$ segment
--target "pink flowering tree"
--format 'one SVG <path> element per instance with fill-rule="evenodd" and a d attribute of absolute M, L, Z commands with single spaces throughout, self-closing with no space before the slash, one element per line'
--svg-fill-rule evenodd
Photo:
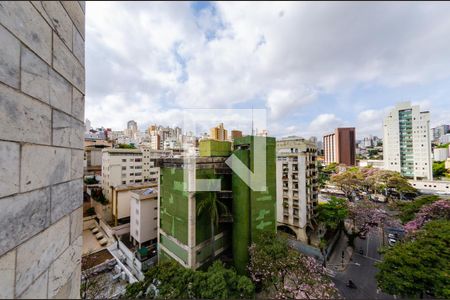
<path fill-rule="evenodd" d="M 399 220 L 390 216 L 381 206 L 380 204 L 375 203 L 368 200 L 362 200 L 355 202 L 349 202 L 348 207 L 349 212 L 348 216 L 352 223 L 352 228 L 345 231 L 349 239 L 350 244 L 353 245 L 354 238 L 359 235 L 368 231 L 378 226 L 401 227 L 401 224 Z"/>
<path fill-rule="evenodd" d="M 432 220 L 443 219 L 450 220 L 450 200 L 439 200 L 430 204 L 423 206 L 417 214 L 416 212 L 415 218 L 407 223 L 406 223 L 404 227 L 408 235 L 413 235 L 420 229 L 428 222 Z"/>
<path fill-rule="evenodd" d="M 256 242 L 249 247 L 250 259 L 248 270 L 251 278 L 255 284 L 261 291 L 264 297 L 281 299 L 292 298 L 315 298 L 326 299 L 339 297 L 338 292 L 333 283 L 325 274 L 325 269 L 313 258 L 305 256 L 288 247 L 286 240 L 277 238 L 275 234 L 267 233 L 258 237 Z"/>

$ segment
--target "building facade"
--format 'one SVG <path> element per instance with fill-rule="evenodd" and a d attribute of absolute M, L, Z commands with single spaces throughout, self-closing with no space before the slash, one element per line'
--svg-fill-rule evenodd
<path fill-rule="evenodd" d="M 158 194 L 156 189 L 148 188 L 150 189 L 142 189 L 131 192 L 130 209 L 130 235 L 139 246 L 141 249 L 142 244 L 153 240 L 156 244 L 157 237 L 158 217 Z"/>
<path fill-rule="evenodd" d="M 230 247 L 230 235 L 231 229 L 230 218 L 224 218 L 224 210 L 219 211 L 221 217 L 217 223 L 211 221 L 208 206 L 203 212 L 199 212 L 198 207 L 202 201 L 207 201 L 211 197 L 227 206 L 231 211 L 231 172 L 225 163 L 226 157 L 202 157 L 190 161 L 187 165 L 184 159 L 180 158 L 163 159 L 161 164 L 159 211 L 160 221 L 158 231 L 158 240 L 159 260 L 173 259 L 185 267 L 196 269 L 210 262 Z M 200 179 L 219 179 L 222 192 L 193 192 L 186 189 L 189 183 L 195 186 Z"/>
<path fill-rule="evenodd" d="M 348 166 L 352 166 L 356 165 L 356 153 L 355 128 L 351 127 L 352 128 L 337 128 L 334 133 L 330 134 L 324 136 L 323 140 L 323 144 L 325 160 L 325 164 L 336 163 L 340 164 L 344 164 Z"/>
<path fill-rule="evenodd" d="M 335 146 L 335 134 L 333 133 L 331 134 L 325 135 L 323 138 L 324 160 L 325 164 L 328 165 L 332 163 L 336 162 L 335 151 L 336 153 Z"/>
<path fill-rule="evenodd" d="M 110 201 L 112 194 L 112 189 L 117 186 L 137 183 L 141 183 L 144 181 L 143 168 L 143 155 L 141 151 L 137 149 L 111 149 L 102 149 L 102 187 L 105 197 Z"/>
<path fill-rule="evenodd" d="M 385 169 L 399 172 L 406 177 L 416 179 L 423 179 L 432 180 L 432 161 L 431 148 L 430 129 L 429 125 L 430 121 L 430 115 L 428 111 L 421 112 L 419 106 L 413 106 L 408 102 L 396 104 L 396 106 L 385 118 L 383 123 L 384 133 L 383 143 L 384 165 Z"/>
<path fill-rule="evenodd" d="M 275 151 L 276 143 L 275 138 L 262 136 L 246 136 L 244 137 L 235 139 L 233 143 L 233 154 L 252 172 L 254 176 L 264 168 L 266 172 L 263 182 L 264 191 L 255 190 L 247 185 L 237 173 L 233 172 L 232 176 L 233 212 L 232 251 L 235 268 L 240 274 L 244 274 L 249 260 L 249 255 L 248 248 L 257 236 L 266 232 L 276 232 L 276 155 Z M 260 153 L 265 154 L 263 157 L 259 157 Z"/>
<path fill-rule="evenodd" d="M 231 133 L 231 140 L 233 140 L 237 138 L 239 138 L 243 136 L 242 133 L 242 131 L 238 130 L 232 130 Z"/>
<path fill-rule="evenodd" d="M 444 148 L 435 148 L 433 151 L 433 160 L 436 161 L 446 161 L 449 156 L 450 148 L 448 147 Z"/>
<path fill-rule="evenodd" d="M 80 298 L 82 240 L 83 155 L 85 72 L 84 65 L 85 1 L 16 1 L 2 1 L 0 8 L 0 209 L 0 298 Z"/>
<path fill-rule="evenodd" d="M 280 227 L 288 227 L 290 232 L 294 232 L 297 239 L 309 244 L 309 236 L 314 230 L 314 221 L 315 213 L 318 203 L 318 188 L 317 184 L 318 176 L 316 162 L 316 157 L 317 149 L 314 143 L 299 138 L 277 140 L 277 171 L 276 175 L 277 189 L 277 225 Z"/>
<path fill-rule="evenodd" d="M 434 128 L 432 128 L 432 140 L 437 141 L 435 140 L 439 140 L 440 137 L 448 133 L 450 133 L 450 125 L 441 125 Z"/>
<path fill-rule="evenodd" d="M 220 123 L 217 127 L 211 128 L 210 133 L 210 138 L 213 139 L 221 141 L 224 141 L 228 139 L 228 137 L 227 130 L 224 128 L 223 123 Z"/>

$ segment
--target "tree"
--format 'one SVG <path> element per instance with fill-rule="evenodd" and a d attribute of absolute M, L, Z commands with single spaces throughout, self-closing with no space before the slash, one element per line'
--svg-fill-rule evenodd
<path fill-rule="evenodd" d="M 372 202 L 368 200 L 362 200 L 355 203 L 348 203 L 348 218 L 352 221 L 353 227 L 351 231 L 345 230 L 345 232 L 349 239 L 349 244 L 353 246 L 354 239 L 359 235 L 370 230 L 373 227 L 386 225 L 392 227 L 401 227 L 400 222 L 396 219 L 387 214 L 387 213 L 379 204 Z"/>
<path fill-rule="evenodd" d="M 239 275 L 232 269 L 226 269 L 220 261 L 216 261 L 209 267 L 207 271 L 195 271 L 191 269 L 187 269 L 173 261 L 168 261 L 159 264 L 146 272 L 144 281 L 131 284 L 127 286 L 125 298 L 147 298 L 154 299 L 158 298 L 167 299 L 205 299 L 252 298 L 254 293 L 254 287 L 252 282 L 248 277 Z"/>
<path fill-rule="evenodd" d="M 362 185 L 362 180 L 358 171 L 352 168 L 338 174 L 331 176 L 331 182 L 339 188 L 345 195 L 347 199 L 351 201 L 353 198 L 353 193 L 357 191 Z"/>
<path fill-rule="evenodd" d="M 409 298 L 418 296 L 423 297 L 424 293 L 428 293 L 434 298 L 450 299 L 450 293 L 450 220 L 438 220 L 428 222 L 413 239 L 399 243 L 393 247 L 383 251 L 383 261 L 375 264 L 380 269 L 376 276 L 379 287 L 385 292 L 391 294 Z"/>
<path fill-rule="evenodd" d="M 400 212 L 399 217 L 402 222 L 405 223 L 414 219 L 416 213 L 418 213 L 422 207 L 422 206 L 433 203 L 434 202 L 438 200 L 439 200 L 439 196 L 435 195 L 421 195 L 423 196 L 416 197 L 413 201 L 409 202 L 403 202 L 397 203 L 397 207 L 399 208 Z"/>
<path fill-rule="evenodd" d="M 445 161 L 435 161 L 437 162 L 433 162 L 433 177 L 438 178 L 445 176 L 445 175 L 447 171 L 445 167 Z"/>
<path fill-rule="evenodd" d="M 303 255 L 294 250 L 289 248 L 285 239 L 277 238 L 275 234 L 271 233 L 265 233 L 255 237 L 256 242 L 251 245 L 249 249 L 250 253 L 249 272 L 252 279 L 266 294 L 264 297 L 271 298 L 319 298 L 323 299 L 328 298 L 336 298 L 338 293 L 334 285 L 325 274 L 325 269 L 314 259 Z"/>
<path fill-rule="evenodd" d="M 328 182 L 329 181 L 332 174 L 336 173 L 338 164 L 336 163 L 332 163 L 326 166 L 323 166 L 319 163 L 317 164 L 318 168 L 318 182 L 319 188 L 321 188 L 325 187 L 327 181 Z"/>
<path fill-rule="evenodd" d="M 90 177 L 85 177 L 84 179 L 84 183 L 88 185 L 93 184 L 97 184 L 99 181 L 95 178 L 97 177 L 94 176 Z"/>
<path fill-rule="evenodd" d="M 196 198 L 200 199 L 197 204 L 197 214 L 200 215 L 205 212 L 209 215 L 210 219 L 211 236 L 212 254 L 212 260 L 215 256 L 215 228 L 218 228 L 219 222 L 220 212 L 223 212 L 224 214 L 228 214 L 228 207 L 217 198 L 216 193 L 212 192 L 196 192 Z"/>
<path fill-rule="evenodd" d="M 450 200 L 439 200 L 430 204 L 423 206 L 418 213 L 417 212 L 415 218 L 404 225 L 405 229 L 408 234 L 412 235 L 418 230 L 422 228 L 428 221 L 442 219 L 450 220 Z"/>
<path fill-rule="evenodd" d="M 135 149 L 137 148 L 133 145 L 135 144 L 118 144 L 118 148 L 127 149 Z"/>
<path fill-rule="evenodd" d="M 332 196 L 328 202 L 326 203 L 319 204 L 317 211 L 317 216 L 316 220 L 319 222 L 324 224 L 328 229 L 335 230 L 341 226 L 348 215 L 348 209 L 347 200 L 343 199 Z"/>

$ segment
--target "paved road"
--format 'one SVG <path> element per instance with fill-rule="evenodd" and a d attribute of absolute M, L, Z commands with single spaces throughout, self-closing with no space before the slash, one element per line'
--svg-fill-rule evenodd
<path fill-rule="evenodd" d="M 382 232 L 381 228 L 374 228 L 367 234 L 366 239 L 361 239 L 357 238 L 355 241 L 355 252 L 360 253 L 361 248 L 363 252 L 362 255 L 376 260 L 382 259 L 380 255 L 377 250 L 383 246 L 383 241 Z"/>
<path fill-rule="evenodd" d="M 381 230 L 374 229 L 372 233 L 368 233 L 367 238 L 364 240 L 357 238 L 355 241 L 355 250 L 352 257 L 352 263 L 348 265 L 346 270 L 342 272 L 337 272 L 335 276 L 332 279 L 341 293 L 342 296 L 347 299 L 394 299 L 392 296 L 382 293 L 377 290 L 377 286 L 375 276 L 377 269 L 373 264 L 381 259 L 377 249 L 382 245 L 382 234 Z M 351 289 L 346 286 L 348 280 L 352 280 L 355 284 L 357 288 L 355 289 Z M 362 255 L 357 252 L 362 246 L 363 250 L 363 254 Z M 359 266 L 355 264 L 356 262 Z"/>

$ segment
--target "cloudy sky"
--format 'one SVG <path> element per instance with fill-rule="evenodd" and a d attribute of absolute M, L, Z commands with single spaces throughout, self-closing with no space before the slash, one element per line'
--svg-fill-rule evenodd
<path fill-rule="evenodd" d="M 204 111 L 202 124 L 209 127 L 223 118 L 226 128 L 251 128 L 251 109 L 267 109 L 265 124 L 270 135 L 279 137 L 287 135 L 321 136 L 339 126 L 355 126 L 359 138 L 370 134 L 381 135 L 382 118 L 396 102 L 410 101 L 431 112 L 432 126 L 450 122 L 450 3 L 282 3 L 169 2 L 165 3 L 125 2 L 89 2 L 87 4 L 86 35 L 86 116 L 94 126 L 110 127 L 116 130 L 123 129 L 128 120 L 135 119 L 142 130 L 152 123 L 171 126 L 182 125 L 187 111 Z"/>

